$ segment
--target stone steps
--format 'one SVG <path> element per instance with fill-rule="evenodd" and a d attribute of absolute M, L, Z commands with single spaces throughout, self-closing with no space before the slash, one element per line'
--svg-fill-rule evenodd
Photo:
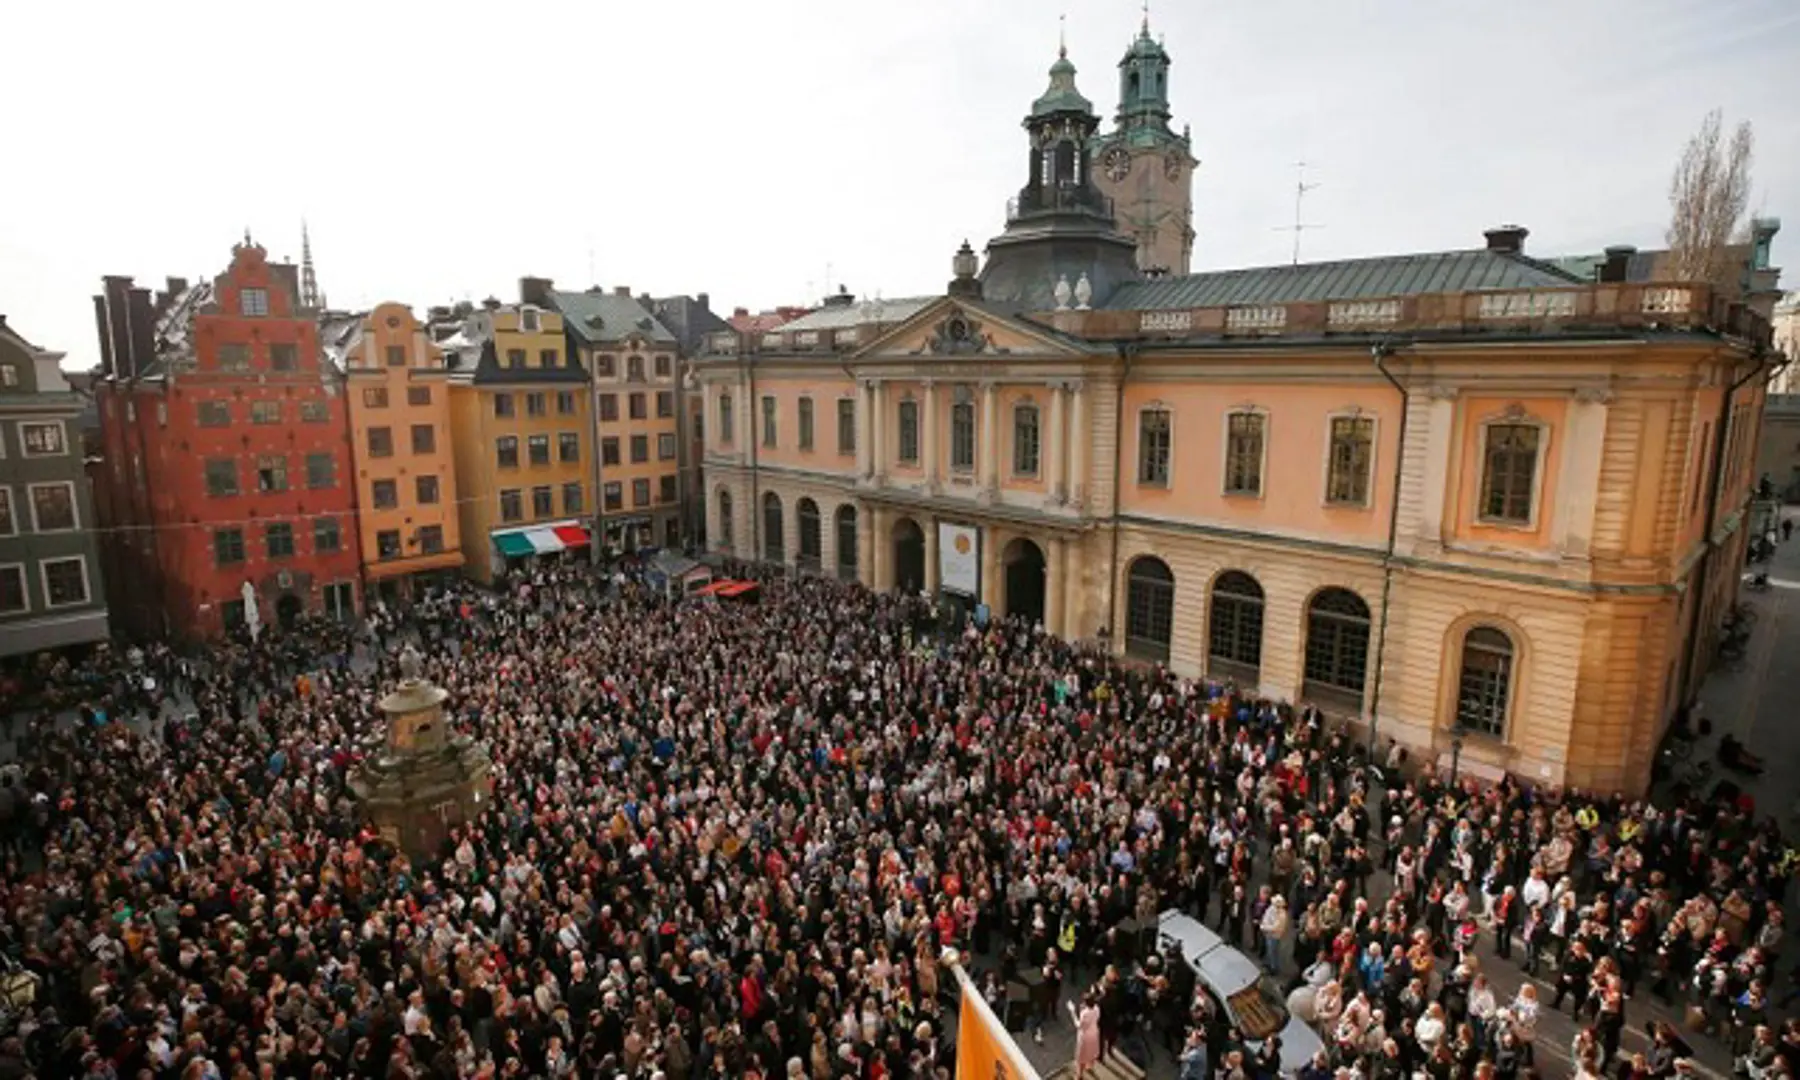
<path fill-rule="evenodd" d="M 1143 1080 L 1146 1073 L 1115 1048 L 1097 1062 L 1088 1075 L 1091 1080 Z M 1074 1062 L 1069 1062 L 1048 1075 L 1043 1080 L 1075 1080 L 1077 1074 Z"/>

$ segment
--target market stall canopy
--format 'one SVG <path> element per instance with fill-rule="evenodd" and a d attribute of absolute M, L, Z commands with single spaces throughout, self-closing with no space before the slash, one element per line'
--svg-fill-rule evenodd
<path fill-rule="evenodd" d="M 513 532 L 494 535 L 494 544 L 501 554 L 508 557 L 522 557 L 535 554 L 537 549 L 523 533 Z"/>

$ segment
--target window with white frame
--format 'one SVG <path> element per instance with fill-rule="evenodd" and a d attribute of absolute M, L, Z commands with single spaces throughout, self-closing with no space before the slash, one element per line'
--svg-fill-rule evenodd
<path fill-rule="evenodd" d="M 70 481 L 33 484 L 28 487 L 32 510 L 34 532 L 42 533 L 75 530 L 78 526 L 75 486 Z"/>
<path fill-rule="evenodd" d="M 965 399 L 953 402 L 951 421 L 951 469 L 960 472 L 970 472 L 974 471 L 976 439 L 975 406 L 973 401 Z"/>
<path fill-rule="evenodd" d="M 269 315 L 268 292 L 263 288 L 245 288 L 240 291 L 240 309 L 243 316 L 250 317 L 263 317 Z"/>
<path fill-rule="evenodd" d="M 23 421 L 18 424 L 19 438 L 24 457 L 37 457 L 60 456 L 67 452 L 65 429 L 62 420 L 52 421 Z"/>
<path fill-rule="evenodd" d="M 25 568 L 19 563 L 0 566 L 0 614 L 14 614 L 29 610 L 29 601 L 26 589 Z"/>
<path fill-rule="evenodd" d="M 0 536 L 12 536 L 17 534 L 17 523 L 10 488 L 0 486 Z"/>
<path fill-rule="evenodd" d="M 79 556 L 44 560 L 39 564 L 47 607 L 63 607 L 86 603 L 89 599 L 89 590 L 87 570 L 85 559 Z"/>
<path fill-rule="evenodd" d="M 1263 459 L 1265 444 L 1265 415 L 1247 410 L 1228 413 L 1225 454 L 1225 478 L 1224 489 L 1227 494 L 1258 496 L 1262 494 Z"/>
<path fill-rule="evenodd" d="M 1019 476 L 1037 476 L 1040 464 L 1040 437 L 1039 410 L 1035 404 L 1022 403 L 1014 409 L 1013 472 Z"/>
<path fill-rule="evenodd" d="M 1484 431 L 1480 518 L 1485 521 L 1514 525 L 1529 525 L 1533 519 L 1536 480 L 1543 432 L 1539 425 L 1525 422 L 1503 422 L 1488 424 Z"/>
<path fill-rule="evenodd" d="M 898 402 L 897 456 L 899 461 L 906 463 L 916 463 L 919 459 L 919 430 L 918 405 L 916 401 L 908 399 Z"/>
<path fill-rule="evenodd" d="M 1358 416 L 1337 416 L 1330 420 L 1329 456 L 1326 497 L 1327 504 L 1343 506 L 1365 506 L 1369 500 L 1374 434 L 1374 419 Z"/>
<path fill-rule="evenodd" d="M 814 436 L 814 399 L 809 396 L 801 396 L 797 402 L 797 430 L 798 448 L 803 451 L 813 450 Z"/>
<path fill-rule="evenodd" d="M 837 435 L 838 453 L 846 455 L 856 453 L 855 402 L 853 398 L 842 398 L 837 401 Z"/>
<path fill-rule="evenodd" d="M 1167 486 L 1170 481 L 1172 434 L 1172 414 L 1167 408 L 1151 407 L 1140 411 L 1139 418 L 1138 478 L 1140 484 L 1154 486 Z"/>
<path fill-rule="evenodd" d="M 762 446 L 771 448 L 775 447 L 777 442 L 777 413 L 778 405 L 776 397 L 772 395 L 766 395 L 761 398 L 762 420 Z"/>

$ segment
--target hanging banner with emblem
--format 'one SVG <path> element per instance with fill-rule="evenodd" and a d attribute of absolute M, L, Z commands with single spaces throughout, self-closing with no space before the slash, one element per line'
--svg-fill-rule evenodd
<path fill-rule="evenodd" d="M 977 527 L 946 522 L 938 522 L 939 586 L 944 590 L 958 593 L 974 598 L 980 595 L 980 533 Z"/>
<path fill-rule="evenodd" d="M 953 968 L 960 986 L 961 996 L 957 1033 L 956 1080 L 1039 1080 L 1038 1075 L 960 965 Z"/>

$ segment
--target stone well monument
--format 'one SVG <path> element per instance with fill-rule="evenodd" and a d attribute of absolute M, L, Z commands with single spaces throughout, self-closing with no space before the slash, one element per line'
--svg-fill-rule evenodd
<path fill-rule="evenodd" d="M 434 858 L 451 829 L 478 816 L 492 794 L 491 763 L 487 750 L 464 735 L 452 734 L 442 708 L 448 692 L 424 679 L 420 654 L 410 644 L 400 656 L 401 679 L 395 690 L 377 703 L 385 719 L 384 743 L 352 772 L 348 782 L 364 814 L 371 819 L 382 837 L 416 859 Z"/>

